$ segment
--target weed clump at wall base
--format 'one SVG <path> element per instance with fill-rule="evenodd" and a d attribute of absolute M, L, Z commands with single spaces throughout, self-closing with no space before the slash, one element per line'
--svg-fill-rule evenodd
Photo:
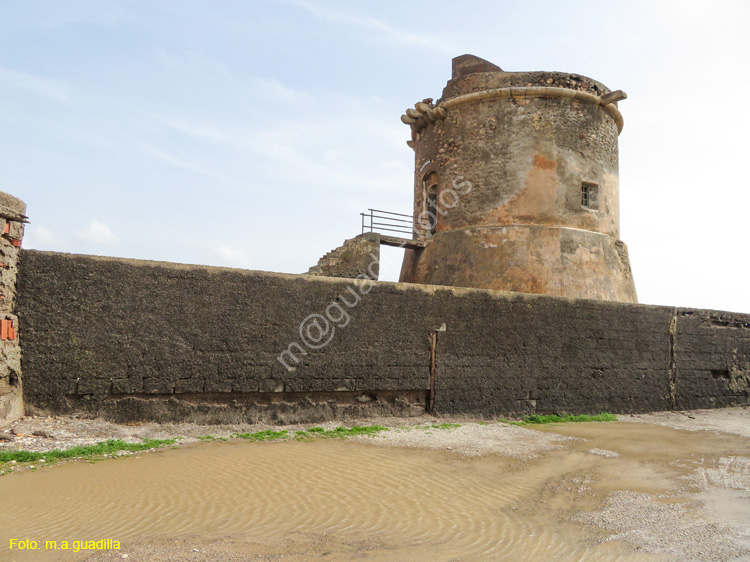
<path fill-rule="evenodd" d="M 46 452 L 14 451 L 0 452 L 0 463 L 15 461 L 20 462 L 33 462 L 42 460 L 46 462 L 69 458 L 93 458 L 115 453 L 121 451 L 137 452 L 173 444 L 177 441 L 173 439 L 158 440 L 154 439 L 147 439 L 140 443 L 127 443 L 121 440 L 111 439 L 89 446 L 79 446 L 64 450 L 54 450 Z"/>
<path fill-rule="evenodd" d="M 503 419 L 498 419 L 499 422 L 506 423 L 513 425 L 540 424 L 575 422 L 596 422 L 617 421 L 616 415 L 605 412 L 594 415 L 562 415 L 564 416 L 533 414 L 522 418 L 522 421 L 511 421 Z"/>
<path fill-rule="evenodd" d="M 389 430 L 385 427 L 376 425 L 370 426 L 354 426 L 350 428 L 340 427 L 330 430 L 326 430 L 320 427 L 314 427 L 307 430 L 300 430 L 295 433 L 295 438 L 299 440 L 307 440 L 315 438 L 344 438 L 369 435 L 374 435 L 380 432 Z"/>
<path fill-rule="evenodd" d="M 284 439 L 288 437 L 288 430 L 282 430 L 276 431 L 272 430 L 265 430 L 253 433 L 234 433 L 230 437 L 235 438 L 253 441 L 266 441 Z"/>

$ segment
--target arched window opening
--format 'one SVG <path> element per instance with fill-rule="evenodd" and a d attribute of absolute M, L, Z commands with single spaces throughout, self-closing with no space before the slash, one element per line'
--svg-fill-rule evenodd
<path fill-rule="evenodd" d="M 425 196 L 425 208 L 423 226 L 424 232 L 430 237 L 436 233 L 439 213 L 438 204 L 438 177 L 436 172 L 431 172 L 424 177 L 423 185 Z"/>

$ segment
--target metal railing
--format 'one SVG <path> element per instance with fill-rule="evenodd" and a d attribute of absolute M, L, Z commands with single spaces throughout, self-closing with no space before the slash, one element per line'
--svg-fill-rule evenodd
<path fill-rule="evenodd" d="M 368 209 L 367 213 L 361 213 L 362 233 L 369 232 L 380 232 L 385 231 L 408 235 L 409 239 L 415 237 L 415 230 L 413 216 L 374 209 Z"/>

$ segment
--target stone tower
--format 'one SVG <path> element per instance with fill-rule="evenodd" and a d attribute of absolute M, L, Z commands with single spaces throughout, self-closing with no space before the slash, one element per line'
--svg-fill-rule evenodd
<path fill-rule="evenodd" d="M 400 280 L 406 282 L 478 288 L 626 302 L 638 302 L 626 247 L 619 237 L 618 136 L 624 124 L 616 102 L 626 97 L 622 91 L 611 91 L 600 83 L 579 75 L 554 72 L 505 72 L 498 66 L 470 54 L 453 59 L 453 74 L 437 103 L 427 98 L 401 117 L 412 129 L 412 140 L 408 143 L 415 151 L 414 215 L 417 237 L 425 239 L 425 247 L 406 250 Z"/>

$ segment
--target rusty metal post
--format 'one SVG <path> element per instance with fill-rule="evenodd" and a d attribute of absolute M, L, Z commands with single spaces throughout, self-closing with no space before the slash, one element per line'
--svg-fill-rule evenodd
<path fill-rule="evenodd" d="M 427 410 L 431 415 L 434 411 L 436 384 L 436 355 L 437 335 L 437 331 L 433 331 L 431 335 L 430 364 L 430 385 L 428 409 Z"/>

